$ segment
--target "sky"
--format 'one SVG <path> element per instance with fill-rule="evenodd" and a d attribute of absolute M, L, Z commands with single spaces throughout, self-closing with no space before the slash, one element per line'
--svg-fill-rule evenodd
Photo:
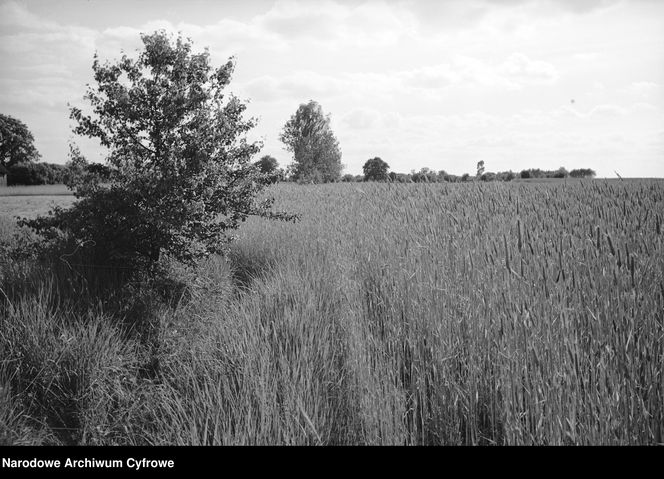
<path fill-rule="evenodd" d="M 278 138 L 284 125 L 301 104 L 315 99 L 331 117 L 331 126 L 340 143 L 345 173 L 360 174 L 366 160 L 378 156 L 389 164 L 391 170 L 405 173 L 425 167 L 455 174 L 475 173 L 477 163 L 484 160 L 486 171 L 572 168 L 591 168 L 604 177 L 664 177 L 664 2 L 657 0 L 391 0 L 376 1 L 326 0 L 243 0 L 209 1 L 137 0 L 0 0 L 0 112 L 22 120 L 32 132 L 43 162 L 66 163 L 69 141 L 75 141 L 90 161 L 103 161 L 104 150 L 91 140 L 73 136 L 68 104 L 87 108 L 83 98 L 87 83 L 93 83 L 91 66 L 95 50 L 102 59 L 119 59 L 123 51 L 133 56 L 141 44 L 139 34 L 164 29 L 192 38 L 195 52 L 208 46 L 214 65 L 221 66 L 233 55 L 237 65 L 229 90 L 248 103 L 247 114 L 259 120 L 250 137 L 265 144 L 259 156 L 273 155 L 283 167 L 293 160 Z"/>

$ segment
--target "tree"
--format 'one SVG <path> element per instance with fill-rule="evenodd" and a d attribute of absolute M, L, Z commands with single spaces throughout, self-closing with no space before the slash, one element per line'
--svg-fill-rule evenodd
<path fill-rule="evenodd" d="M 286 145 L 286 149 L 293 153 L 294 165 L 292 169 L 293 180 L 317 183 L 339 181 L 343 167 L 341 163 L 341 153 L 338 142 L 331 129 L 329 115 L 324 114 L 321 106 L 316 102 L 312 100 L 306 104 L 301 104 L 296 112 L 285 125 L 280 136 L 281 141 Z"/>
<path fill-rule="evenodd" d="M 476 175 L 478 178 L 481 177 L 485 170 L 485 164 L 483 160 L 482 160 L 477 163 L 477 173 Z"/>
<path fill-rule="evenodd" d="M 497 173 L 496 178 L 497 180 L 502 181 L 510 181 L 516 178 L 517 174 L 510 170 L 509 171 L 505 171 Z"/>
<path fill-rule="evenodd" d="M 275 183 L 283 179 L 285 175 L 284 171 L 281 169 L 279 169 L 279 165 L 277 160 L 273 157 L 269 155 L 265 155 L 260 159 L 253 164 L 258 168 L 260 172 L 268 177 L 270 183 Z"/>
<path fill-rule="evenodd" d="M 569 176 L 569 172 L 563 167 L 561 166 L 560 168 L 553 173 L 553 177 L 556 178 L 566 178 Z"/>
<path fill-rule="evenodd" d="M 351 174 L 344 174 L 341 180 L 343 182 L 354 182 L 355 180 L 355 176 Z"/>
<path fill-rule="evenodd" d="M 427 167 L 422 167 L 419 172 L 411 171 L 412 182 L 425 182 L 429 183 L 433 182 L 433 183 L 437 182 L 437 175 L 434 171 Z"/>
<path fill-rule="evenodd" d="M 278 161 L 273 157 L 269 155 L 265 155 L 255 162 L 255 165 L 259 168 L 262 173 L 267 174 L 272 174 L 276 172 L 279 166 Z"/>
<path fill-rule="evenodd" d="M 34 140 L 33 136 L 26 125 L 19 120 L 7 115 L 0 114 L 0 165 L 8 168 L 19 163 L 28 163 L 40 160 L 40 155 L 34 145 Z"/>
<path fill-rule="evenodd" d="M 8 174 L 7 181 L 9 185 L 38 185 L 62 183 L 66 170 L 65 166 L 56 164 L 27 162 L 25 163 L 18 163 L 7 168 Z"/>
<path fill-rule="evenodd" d="M 569 172 L 569 176 L 573 178 L 593 178 L 596 176 L 596 172 L 594 170 L 590 169 L 574 169 Z"/>
<path fill-rule="evenodd" d="M 148 35 L 142 34 L 143 49 L 135 60 L 124 55 L 119 62 L 102 64 L 95 53 L 93 68 L 96 85 L 89 87 L 85 98 L 92 104 L 92 115 L 86 115 L 78 108 L 71 108 L 70 116 L 76 123 L 74 133 L 98 139 L 108 150 L 109 183 L 103 183 L 99 175 L 86 168 L 87 174 L 78 177 L 73 187 L 79 200 L 69 210 L 57 209 L 48 217 L 24 222 L 49 239 L 64 235 L 82 248 L 91 250 L 96 261 L 108 264 L 127 264 L 152 272 L 163 251 L 176 259 L 190 264 L 210 254 L 222 252 L 229 239 L 228 232 L 234 229 L 251 214 L 292 219 L 288 216 L 269 212 L 271 199 L 257 204 L 254 197 L 269 181 L 249 162 L 261 145 L 247 142 L 246 134 L 254 125 L 254 119 L 244 120 L 245 105 L 232 95 L 225 97 L 224 90 L 230 81 L 234 66 L 232 57 L 224 66 L 213 68 L 207 48 L 203 53 L 193 54 L 191 41 L 180 36 L 175 40 L 162 30 Z M 74 146 L 71 161 L 85 167 L 85 161 Z"/>
<path fill-rule="evenodd" d="M 379 157 L 374 158 L 370 159 L 364 164 L 363 169 L 364 177 L 365 181 L 387 181 L 389 178 L 388 173 L 389 165 Z"/>

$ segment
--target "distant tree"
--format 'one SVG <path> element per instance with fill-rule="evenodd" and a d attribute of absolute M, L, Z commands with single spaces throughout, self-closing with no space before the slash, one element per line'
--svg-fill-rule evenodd
<path fill-rule="evenodd" d="M 466 182 L 470 180 L 470 174 L 468 173 L 464 173 L 461 177 L 461 181 L 464 182 Z"/>
<path fill-rule="evenodd" d="M 28 163 L 40 160 L 40 155 L 34 145 L 34 137 L 27 127 L 23 122 L 8 115 L 0 114 L 0 165 L 8 168 L 19 163 Z"/>
<path fill-rule="evenodd" d="M 569 176 L 569 172 L 563 167 L 561 167 L 553 173 L 553 177 L 556 178 L 566 178 Z"/>
<path fill-rule="evenodd" d="M 255 202 L 256 195 L 268 182 L 251 163 L 251 157 L 259 151 L 259 144 L 247 142 L 246 134 L 254 125 L 254 121 L 243 119 L 245 105 L 232 95 L 226 97 L 224 89 L 229 84 L 234 66 L 232 59 L 220 68 L 212 67 L 208 50 L 193 55 L 191 41 L 159 32 L 141 36 L 143 48 L 135 60 L 124 55 L 119 62 L 102 64 L 95 55 L 93 68 L 96 84 L 89 87 L 85 97 L 92 104 L 92 115 L 86 115 L 78 108 L 71 108 L 70 115 L 76 124 L 74 133 L 97 139 L 109 150 L 107 163 L 112 173 L 109 184 L 104 184 L 97 174 L 85 174 L 73 187 L 79 200 L 69 209 L 56 209 L 51 216 L 23 222 L 48 239 L 67 238 L 89 252 L 94 260 L 103 264 L 118 264 L 151 271 L 163 253 L 189 264 L 212 253 L 222 252 L 229 239 L 227 233 L 252 214 L 283 217 L 269 212 L 271 201 Z"/>
<path fill-rule="evenodd" d="M 590 169 L 574 169 L 569 172 L 569 176 L 573 178 L 593 178 L 596 176 L 596 172 L 594 170 Z"/>
<path fill-rule="evenodd" d="M 283 170 L 279 169 L 279 165 L 277 160 L 273 157 L 269 155 L 264 155 L 261 159 L 254 163 L 258 168 L 260 172 L 264 174 L 270 183 L 276 183 L 284 178 L 284 174 Z"/>
<path fill-rule="evenodd" d="M 389 165 L 379 157 L 377 157 L 367 160 L 363 167 L 364 177 L 365 181 L 387 181 L 389 178 L 388 173 Z"/>
<path fill-rule="evenodd" d="M 39 164 L 26 162 L 27 163 L 18 163 L 11 165 L 8 169 L 7 184 L 11 186 L 18 185 L 41 185 L 46 184 L 46 173 L 43 165 Z M 34 167 L 38 164 L 39 168 Z"/>
<path fill-rule="evenodd" d="M 259 168 L 262 173 L 267 174 L 271 174 L 275 173 L 279 166 L 278 161 L 273 157 L 269 155 L 265 155 L 255 162 L 255 165 Z"/>
<path fill-rule="evenodd" d="M 545 178 L 546 176 L 546 172 L 538 168 L 534 168 L 536 169 L 531 169 L 530 172 L 532 178 Z"/>
<path fill-rule="evenodd" d="M 331 129 L 329 115 L 325 115 L 320 105 L 313 100 L 306 104 L 301 104 L 285 125 L 280 136 L 281 141 L 285 144 L 287 150 L 293 153 L 293 179 L 297 181 L 317 183 L 339 181 L 343 167 L 341 163 L 341 153 L 338 142 Z"/>
<path fill-rule="evenodd" d="M 496 173 L 490 172 L 485 172 L 480 176 L 481 181 L 488 182 L 494 181 L 498 178 L 497 177 Z"/>
<path fill-rule="evenodd" d="M 355 176 L 351 174 L 345 174 L 341 179 L 342 182 L 354 182 L 355 180 Z"/>
<path fill-rule="evenodd" d="M 18 163 L 13 165 L 6 169 L 7 173 L 7 185 L 38 185 L 62 183 L 65 175 L 65 168 L 63 165 L 44 163 L 25 162 L 27 163 Z"/>
<path fill-rule="evenodd" d="M 496 180 L 501 181 L 510 181 L 516 178 L 517 174 L 510 170 L 508 171 L 500 172 L 496 174 Z"/>
<path fill-rule="evenodd" d="M 437 182 L 438 178 L 436 172 L 427 167 L 422 167 L 419 172 L 411 172 L 412 182 L 422 182 L 433 183 Z"/>
<path fill-rule="evenodd" d="M 399 174 L 398 177 L 398 182 L 403 183 L 413 183 L 412 175 L 408 174 Z"/>
<path fill-rule="evenodd" d="M 388 175 L 390 181 L 398 183 L 411 183 L 412 181 L 412 175 L 402 173 L 390 172 Z"/>
<path fill-rule="evenodd" d="M 521 170 L 520 177 L 524 179 L 539 178 L 543 178 L 547 177 L 546 172 L 538 168 L 533 169 L 533 168 L 525 170 Z"/>
<path fill-rule="evenodd" d="M 483 160 L 482 160 L 477 163 L 477 173 L 476 175 L 478 178 L 481 177 L 485 170 L 485 164 Z"/>

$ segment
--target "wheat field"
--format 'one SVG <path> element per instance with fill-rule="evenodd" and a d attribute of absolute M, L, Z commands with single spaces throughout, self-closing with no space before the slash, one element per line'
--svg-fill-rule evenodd
<path fill-rule="evenodd" d="M 131 296 L 100 294 L 90 282 L 76 283 L 65 268 L 14 265 L 1 276 L 0 393 L 0 439 L 17 444 L 399 444 L 411 445 L 492 444 L 661 444 L 664 422 L 664 252 L 662 237 L 664 181 L 605 182 L 597 180 L 565 183 L 380 184 L 276 185 L 268 193 L 276 198 L 275 208 L 301 214 L 296 224 L 253 218 L 240 228 L 228 258 L 212 258 L 195 272 L 173 266 L 179 293 L 159 296 L 164 287 L 132 289 Z M 144 326 L 140 335 L 126 333 L 126 318 Z"/>

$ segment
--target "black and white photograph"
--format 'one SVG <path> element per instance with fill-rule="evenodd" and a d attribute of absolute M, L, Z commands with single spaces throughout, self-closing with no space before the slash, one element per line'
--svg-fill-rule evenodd
<path fill-rule="evenodd" d="M 499 446 L 664 446 L 664 1 L 645 0 L 0 0 L 0 472 L 15 469 L 182 469 L 183 462 L 163 448 L 216 451 L 192 446 L 300 446 L 471 446 L 472 451 Z"/>

